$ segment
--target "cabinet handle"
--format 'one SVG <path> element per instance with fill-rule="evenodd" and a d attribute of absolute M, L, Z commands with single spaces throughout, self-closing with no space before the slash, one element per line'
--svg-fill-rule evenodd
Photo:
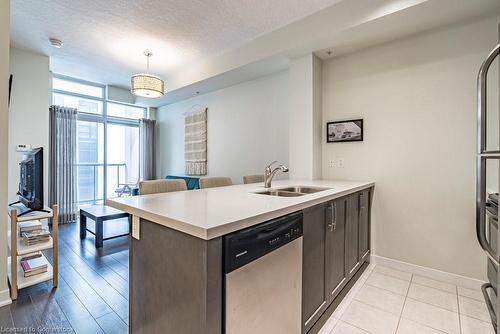
<path fill-rule="evenodd" d="M 327 226 L 330 230 L 332 232 L 336 230 L 336 229 L 335 210 L 336 206 L 334 202 L 331 202 L 327 209 L 329 217 L 327 217 Z"/>
<path fill-rule="evenodd" d="M 367 206 L 361 205 L 362 201 L 362 199 L 364 195 L 365 194 L 361 193 L 359 194 L 360 210 L 364 210 L 367 208 L 365 207 Z"/>
<path fill-rule="evenodd" d="M 333 228 L 332 221 L 333 213 L 332 206 L 329 204 L 327 207 L 327 216 L 325 220 L 327 226 L 331 231 Z"/>
<path fill-rule="evenodd" d="M 332 232 L 336 230 L 336 221 L 335 216 L 336 210 L 336 206 L 335 202 L 332 202 L 331 205 L 332 214 L 331 219 L 331 224 L 330 222 L 329 226 Z"/>

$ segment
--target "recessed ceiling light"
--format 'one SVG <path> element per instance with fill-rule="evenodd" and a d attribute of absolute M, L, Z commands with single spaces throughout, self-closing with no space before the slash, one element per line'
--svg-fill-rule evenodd
<path fill-rule="evenodd" d="M 49 41 L 51 45 L 52 46 L 56 48 L 61 48 L 63 46 L 63 42 L 61 40 L 54 38 L 49 38 Z"/>

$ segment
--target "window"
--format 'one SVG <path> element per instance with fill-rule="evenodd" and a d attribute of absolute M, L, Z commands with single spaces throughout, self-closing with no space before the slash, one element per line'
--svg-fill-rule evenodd
<path fill-rule="evenodd" d="M 52 82 L 52 86 L 54 90 L 69 92 L 82 95 L 90 96 L 98 98 L 104 98 L 104 89 L 102 86 L 72 81 L 58 77 L 54 77 Z"/>
<path fill-rule="evenodd" d="M 93 100 L 75 96 L 58 93 L 53 93 L 53 104 L 63 106 L 69 107 L 77 109 L 79 113 L 103 114 L 103 102 L 98 100 Z"/>
<path fill-rule="evenodd" d="M 109 102 L 107 104 L 107 116 L 120 117 L 134 119 L 140 119 L 145 117 L 145 108 L 121 104 Z"/>
<path fill-rule="evenodd" d="M 53 92 L 52 96 L 53 104 L 75 108 L 78 110 L 77 133 L 77 191 L 78 205 L 95 204 L 103 203 L 105 199 L 118 196 L 124 186 L 131 187 L 135 186 L 139 179 L 139 119 L 146 117 L 146 108 L 129 104 L 112 101 L 108 102 L 104 86 L 56 76 L 53 79 Z"/>

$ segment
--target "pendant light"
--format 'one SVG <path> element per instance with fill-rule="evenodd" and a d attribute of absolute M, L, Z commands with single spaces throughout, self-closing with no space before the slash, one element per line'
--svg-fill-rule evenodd
<path fill-rule="evenodd" d="M 146 73 L 136 74 L 132 76 L 131 81 L 131 93 L 134 95 L 149 98 L 156 98 L 160 97 L 164 95 L 164 83 L 162 79 L 155 75 L 149 74 L 149 62 L 153 52 L 145 51 L 144 54 L 147 58 L 147 69 Z"/>

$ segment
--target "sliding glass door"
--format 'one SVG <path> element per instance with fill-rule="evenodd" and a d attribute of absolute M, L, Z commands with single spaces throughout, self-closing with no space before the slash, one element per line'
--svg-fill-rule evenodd
<path fill-rule="evenodd" d="M 107 174 L 106 188 L 107 198 L 115 197 L 129 194 L 130 190 L 136 186 L 139 180 L 139 130 L 137 126 L 107 123 L 107 160 L 106 164 Z"/>
<path fill-rule="evenodd" d="M 78 184 L 77 191 L 78 205 L 103 204 L 105 198 L 111 198 L 126 195 L 130 195 L 131 189 L 135 188 L 139 180 L 139 131 L 138 126 L 107 122 L 78 120 L 77 125 L 77 176 Z"/>
<path fill-rule="evenodd" d="M 77 120 L 77 200 L 79 205 L 102 203 L 104 196 L 104 124 L 99 122 Z"/>

